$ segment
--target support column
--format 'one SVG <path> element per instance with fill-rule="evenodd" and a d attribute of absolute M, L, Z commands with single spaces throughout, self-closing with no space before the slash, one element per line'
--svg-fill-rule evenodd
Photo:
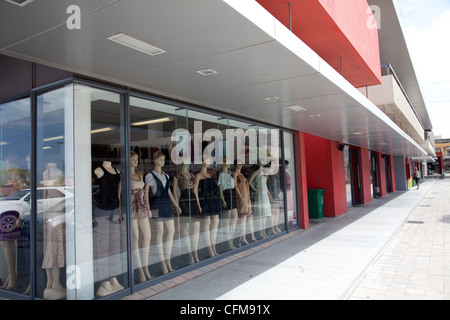
<path fill-rule="evenodd" d="M 300 227 L 303 229 L 309 229 L 309 213 L 308 206 L 307 183 L 306 163 L 305 150 L 305 140 L 304 133 L 297 131 L 296 134 L 296 148 L 297 152 L 296 156 L 297 160 L 297 186 L 298 194 L 297 194 L 299 205 L 299 213 Z"/>

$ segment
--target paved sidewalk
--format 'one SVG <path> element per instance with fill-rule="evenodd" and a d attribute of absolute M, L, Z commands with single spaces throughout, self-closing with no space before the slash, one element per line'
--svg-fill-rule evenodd
<path fill-rule="evenodd" d="M 422 202 L 412 214 L 387 248 L 372 266 L 364 278 L 348 299 L 371 300 L 403 299 L 410 300 L 450 300 L 450 179 L 446 180 L 437 180 Z"/>
<path fill-rule="evenodd" d="M 369 267 L 373 266 L 373 272 L 387 273 L 382 262 L 391 262 L 392 258 L 381 254 L 394 255 L 392 247 L 397 243 L 401 244 L 400 248 L 407 250 L 405 241 L 412 244 L 418 241 L 402 237 L 403 230 L 423 227 L 428 230 L 422 234 L 423 242 L 429 242 L 430 237 L 443 239 L 445 220 L 445 203 L 444 194 L 450 190 L 450 180 L 426 180 L 419 189 L 393 193 L 359 207 L 352 208 L 346 213 L 336 218 L 325 218 L 319 223 L 313 224 L 309 230 L 298 230 L 256 246 L 195 270 L 184 273 L 174 272 L 173 278 L 154 285 L 125 298 L 125 299 L 174 300 L 295 300 L 305 299 L 314 300 L 363 299 L 369 298 L 380 299 L 387 290 L 379 287 L 386 283 L 372 273 L 367 273 Z M 429 247 L 433 255 L 428 262 L 428 266 L 434 266 L 437 253 L 433 248 L 424 245 L 418 249 L 418 256 Z M 444 249 L 438 249 L 443 270 L 449 270 Z M 408 259 L 396 258 L 398 265 L 395 272 L 400 272 Z M 423 287 L 430 297 L 437 289 L 433 285 Z M 429 277 L 433 284 L 443 278 L 440 274 L 435 277 Z M 424 225 L 417 223 L 406 223 L 410 220 L 424 221 Z M 429 219 L 435 222 L 436 227 L 429 226 Z M 433 218 L 429 218 L 427 211 L 432 211 Z M 440 297 L 446 298 L 445 289 Z M 438 271 L 430 267 L 429 273 Z M 442 240 L 439 245 L 445 248 Z M 395 250 L 397 256 L 402 252 Z M 434 230 L 437 235 L 430 235 Z M 395 285 L 397 280 L 390 282 Z M 414 286 L 412 281 L 410 291 Z"/>

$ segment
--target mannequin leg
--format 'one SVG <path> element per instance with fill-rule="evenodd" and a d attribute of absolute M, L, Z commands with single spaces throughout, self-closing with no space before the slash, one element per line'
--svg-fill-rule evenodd
<path fill-rule="evenodd" d="M 241 230 L 240 245 L 244 244 L 248 244 L 247 240 L 246 239 L 246 224 L 248 216 L 246 215 L 241 215 Z"/>
<path fill-rule="evenodd" d="M 278 234 L 279 232 L 280 234 L 281 230 L 279 227 L 281 223 L 280 221 L 281 213 L 282 212 L 284 212 L 284 210 L 281 210 L 281 207 L 278 207 L 278 210 L 276 215 L 275 216 L 275 230 Z"/>
<path fill-rule="evenodd" d="M 216 250 L 216 243 L 218 228 L 220 222 L 219 215 L 215 215 L 212 217 L 211 236 L 211 246 L 213 253 L 217 256 L 218 254 Z"/>
<path fill-rule="evenodd" d="M 17 277 L 16 270 L 16 248 L 15 243 L 12 239 L 7 241 L 1 241 L 1 245 L 3 249 L 4 254 L 8 270 L 8 276 L 2 287 L 0 287 L 1 289 L 10 290 L 14 288 L 16 283 Z"/>
<path fill-rule="evenodd" d="M 139 231 L 138 220 L 136 219 L 132 219 L 132 223 L 133 241 L 133 255 L 135 263 L 135 266 L 139 273 L 140 282 L 144 282 L 146 280 L 145 277 L 142 267 L 140 256 L 139 244 Z"/>
<path fill-rule="evenodd" d="M 238 215 L 236 207 L 234 210 L 233 208 L 231 212 L 230 229 L 230 238 L 231 248 L 234 249 L 233 242 L 234 235 L 236 227 L 236 226 L 238 219 Z"/>
<path fill-rule="evenodd" d="M 209 257 L 214 257 L 215 255 L 214 251 L 213 251 L 211 243 L 210 230 L 210 216 L 206 216 L 203 220 L 203 230 L 206 242 L 206 245 L 208 249 L 208 253 Z"/>
<path fill-rule="evenodd" d="M 49 300 L 57 300 L 65 297 L 66 293 L 65 289 L 60 282 L 60 268 L 56 266 L 55 266 L 51 268 L 46 268 L 47 282 L 47 286 L 45 290 L 44 291 L 44 299 Z"/>
<path fill-rule="evenodd" d="M 251 240 L 252 242 L 256 242 L 257 240 L 254 234 L 253 216 L 253 214 L 250 214 L 248 217 L 248 221 L 249 229 L 251 237 Z"/>
<path fill-rule="evenodd" d="M 260 232 L 260 236 L 263 238 L 267 238 L 267 235 L 265 231 L 266 227 L 266 221 L 267 217 L 263 216 L 261 217 L 260 218 L 261 227 Z"/>
<path fill-rule="evenodd" d="M 231 234 L 230 226 L 231 214 L 231 210 L 225 210 L 224 213 L 223 225 L 225 230 L 227 245 L 229 249 L 232 249 Z"/>
<path fill-rule="evenodd" d="M 149 219 L 146 217 L 142 218 L 138 218 L 138 223 L 141 235 L 142 235 L 142 269 L 145 276 L 147 280 L 149 280 L 153 278 L 150 274 L 148 269 L 149 259 L 150 246 L 151 236 L 151 231 Z"/>
<path fill-rule="evenodd" d="M 145 280 L 144 272 L 142 271 L 141 256 L 139 250 L 139 229 L 137 219 L 133 219 L 131 225 L 133 232 L 133 255 L 134 261 L 136 268 L 139 272 L 139 280 L 142 282 L 146 281 Z"/>
<path fill-rule="evenodd" d="M 199 262 L 198 253 L 198 246 L 200 231 L 200 221 L 198 220 L 194 220 L 192 223 L 192 255 L 195 263 Z"/>
<path fill-rule="evenodd" d="M 272 210 L 272 215 L 269 217 L 268 218 L 270 222 L 269 221 L 270 227 L 270 233 L 271 235 L 275 235 L 276 234 L 275 227 L 275 219 L 277 215 L 278 209 L 278 207 L 274 207 L 273 212 Z"/>
<path fill-rule="evenodd" d="M 187 218 L 185 218 L 181 217 L 182 221 L 181 224 L 181 237 L 184 238 L 185 243 L 189 258 L 189 264 L 193 264 L 195 263 L 193 257 L 191 245 L 190 230 L 190 223 L 182 220 L 186 219 Z"/>
<path fill-rule="evenodd" d="M 165 244 L 166 249 L 165 252 L 165 260 L 167 269 L 170 273 L 171 272 L 175 271 L 172 269 L 171 262 L 171 255 L 172 249 L 175 230 L 174 219 L 169 219 L 171 220 L 167 220 L 164 222 L 166 230 L 167 230 Z"/>
<path fill-rule="evenodd" d="M 162 273 L 165 274 L 169 273 L 166 264 L 164 257 L 163 243 L 164 223 L 163 221 L 158 221 L 156 222 L 157 226 L 156 243 L 156 244 L 159 257 L 161 266 Z"/>

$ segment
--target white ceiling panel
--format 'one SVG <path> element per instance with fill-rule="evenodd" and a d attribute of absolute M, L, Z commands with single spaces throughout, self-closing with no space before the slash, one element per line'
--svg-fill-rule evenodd
<path fill-rule="evenodd" d="M 25 28 L 10 28 L 10 32 L 0 40 L 0 53 L 64 69 L 73 72 L 148 91 L 265 123 L 306 132 L 334 140 L 393 154 L 423 155 L 425 151 L 403 132 L 374 105 L 279 22 L 253 0 L 171 0 L 71 1 L 48 0 L 32 2 L 29 7 L 19 8 L 0 0 L 0 26 L 7 27 L 17 21 Z M 107 37 L 121 32 L 167 51 L 154 57 L 110 41 Z M 79 5 L 83 15 L 80 30 L 69 30 L 65 24 L 67 5 Z M 216 70 L 216 74 L 205 76 L 198 74 L 198 70 L 206 68 Z M 307 110 L 296 112 L 285 108 L 291 105 L 299 105 Z M 265 100 L 269 96 L 279 97 L 274 101 Z"/>

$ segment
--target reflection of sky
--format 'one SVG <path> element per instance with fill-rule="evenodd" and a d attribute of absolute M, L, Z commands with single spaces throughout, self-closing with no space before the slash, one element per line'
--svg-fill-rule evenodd
<path fill-rule="evenodd" d="M 5 170 L 18 168 L 23 169 L 29 169 L 29 164 L 31 148 L 31 140 L 30 100 L 28 98 L 4 104 L 0 106 L 0 171 Z"/>
<path fill-rule="evenodd" d="M 37 115 L 38 113 L 37 124 L 37 176 L 41 177 L 43 171 L 46 170 L 45 163 L 55 163 L 60 170 L 64 171 L 65 148 L 64 148 L 66 131 L 65 120 L 69 125 L 72 120 L 71 118 L 67 119 L 65 117 L 70 113 L 65 113 L 66 105 L 72 109 L 73 103 L 73 95 L 72 86 L 69 86 L 45 93 L 37 98 Z M 52 138 L 55 140 L 47 141 L 43 140 Z M 61 137 L 58 139 L 55 137 Z"/>
<path fill-rule="evenodd" d="M 73 105 L 71 85 L 51 92 L 48 92 L 38 97 L 37 102 L 37 172 L 38 178 L 45 169 L 45 164 L 49 162 L 53 162 L 57 164 L 58 168 L 64 170 L 64 161 L 65 153 L 64 151 L 65 121 L 71 122 L 71 118 L 65 119 L 70 113 L 65 113 L 66 105 L 71 106 Z M 4 171 L 11 169 L 23 169 L 30 170 L 31 148 L 31 129 L 30 106 L 30 98 L 14 101 L 0 105 L 0 171 L 2 171 L 0 184 L 8 183 L 6 180 L 10 179 L 11 174 Z M 59 139 L 49 139 L 52 141 L 44 141 L 44 139 L 54 138 L 59 136 Z"/>

